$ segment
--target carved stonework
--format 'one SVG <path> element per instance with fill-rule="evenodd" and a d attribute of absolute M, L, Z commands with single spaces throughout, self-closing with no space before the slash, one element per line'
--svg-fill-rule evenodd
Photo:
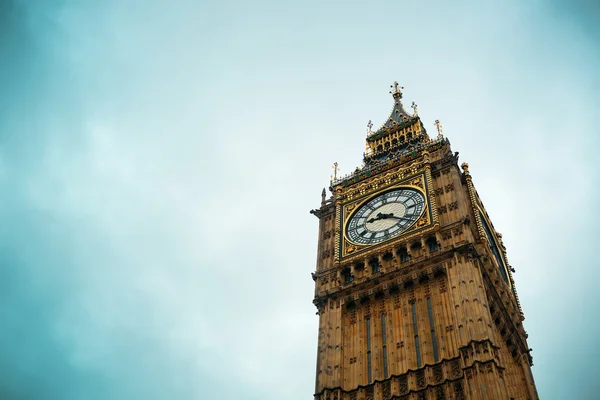
<path fill-rule="evenodd" d="M 445 277 L 441 277 L 439 280 L 439 287 L 440 293 L 443 293 L 447 292 L 447 288 L 446 279 Z"/>
<path fill-rule="evenodd" d="M 394 294 L 394 309 L 399 309 L 401 305 L 400 304 L 400 295 L 401 294 L 398 293 Z"/>
<path fill-rule="evenodd" d="M 439 383 L 442 382 L 443 378 L 442 367 L 441 365 L 436 365 L 433 370 L 434 376 L 434 381 L 435 383 Z"/>
<path fill-rule="evenodd" d="M 451 368 L 451 372 L 452 378 L 456 378 L 460 377 L 461 373 L 460 361 L 456 360 L 452 362 L 450 368 Z"/>
<path fill-rule="evenodd" d="M 466 399 L 463 388 L 462 382 L 456 382 L 454 383 L 455 399 L 458 400 L 464 400 Z"/>
<path fill-rule="evenodd" d="M 441 385 L 440 387 L 437 387 L 435 391 L 435 399 L 438 400 L 443 400 L 447 397 L 445 397 L 444 389 Z"/>
<path fill-rule="evenodd" d="M 392 398 L 391 395 L 391 383 L 390 381 L 386 381 L 383 385 L 383 400 L 389 400 Z"/>
<path fill-rule="evenodd" d="M 353 307 L 350 311 L 350 323 L 351 325 L 355 324 L 357 320 L 357 316 L 356 307 Z"/>
<path fill-rule="evenodd" d="M 417 372 L 416 380 L 417 382 L 417 388 L 421 388 L 425 387 L 425 381 L 424 370 L 423 372 L 422 370 Z"/>
<path fill-rule="evenodd" d="M 400 394 L 404 394 L 408 393 L 409 388 L 408 387 L 408 381 L 406 376 L 404 376 L 400 378 L 399 383 Z"/>

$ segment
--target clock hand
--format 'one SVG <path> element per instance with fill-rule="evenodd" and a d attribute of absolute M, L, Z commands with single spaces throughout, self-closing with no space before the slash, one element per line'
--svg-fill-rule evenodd
<path fill-rule="evenodd" d="M 367 223 L 371 223 L 380 219 L 384 219 L 388 217 L 387 216 L 386 214 L 378 213 L 376 218 L 372 218 L 366 221 Z"/>
<path fill-rule="evenodd" d="M 388 216 L 388 218 L 392 218 L 400 220 L 403 219 L 409 221 L 410 221 L 410 218 L 403 217 L 399 217 L 395 216 L 392 214 Z"/>

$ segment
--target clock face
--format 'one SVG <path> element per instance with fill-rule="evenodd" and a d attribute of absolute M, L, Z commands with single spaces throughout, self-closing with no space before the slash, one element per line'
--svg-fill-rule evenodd
<path fill-rule="evenodd" d="M 480 213 L 480 218 L 482 222 L 484 230 L 486 234 L 489 246 L 495 258 L 499 268 L 501 274 L 506 283 L 509 283 L 508 277 L 505 268 L 504 263 L 501 256 L 497 246 L 494 238 L 492 235 L 491 230 L 481 212 Z"/>
<path fill-rule="evenodd" d="M 382 242 L 400 234 L 413 225 L 423 212 L 425 205 L 425 199 L 421 192 L 414 189 L 404 188 L 392 190 L 374 197 L 363 204 L 358 209 L 350 218 L 346 228 L 346 234 L 349 240 L 356 244 L 368 245 Z"/>

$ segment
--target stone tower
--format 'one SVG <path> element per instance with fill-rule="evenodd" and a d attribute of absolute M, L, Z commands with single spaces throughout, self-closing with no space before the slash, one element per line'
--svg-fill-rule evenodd
<path fill-rule="evenodd" d="M 319 218 L 318 257 L 315 274 L 315 304 L 318 310 L 319 324 L 315 400 L 538 399 L 531 369 L 532 359 L 522 323 L 524 319 L 500 232 L 496 232 L 476 190 L 467 163 L 458 166 L 458 152 L 454 154 L 437 121 L 437 138 L 429 138 L 413 104 L 413 113 L 403 108 L 401 87 L 395 82 L 392 91 L 394 103 L 390 116 L 378 130 L 373 131 L 369 122 L 363 166 L 348 175 L 332 179 L 329 199 L 323 189 L 321 208 L 310 211 Z"/>

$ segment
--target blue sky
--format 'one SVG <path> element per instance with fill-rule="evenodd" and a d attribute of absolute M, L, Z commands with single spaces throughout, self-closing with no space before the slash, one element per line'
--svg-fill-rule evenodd
<path fill-rule="evenodd" d="M 417 101 L 421 117 L 431 133 L 438 118 L 462 161 L 469 162 L 474 182 L 498 231 L 502 231 L 526 318 L 538 389 L 543 399 L 592 399 L 599 390 L 597 372 L 600 299 L 595 284 L 600 277 L 594 256 L 598 234 L 599 183 L 597 118 L 600 107 L 600 10 L 591 2 L 376 2 L 342 2 L 52 1 L 0 1 L 0 398 L 17 399 L 305 399 L 314 389 L 317 326 L 310 273 L 315 267 L 317 220 L 307 212 L 319 205 L 321 188 L 327 185 L 333 161 L 338 161 L 344 174 L 360 164 L 367 120 L 382 124 L 392 105 L 389 86 L 395 79 L 405 86 L 405 101 Z"/>

